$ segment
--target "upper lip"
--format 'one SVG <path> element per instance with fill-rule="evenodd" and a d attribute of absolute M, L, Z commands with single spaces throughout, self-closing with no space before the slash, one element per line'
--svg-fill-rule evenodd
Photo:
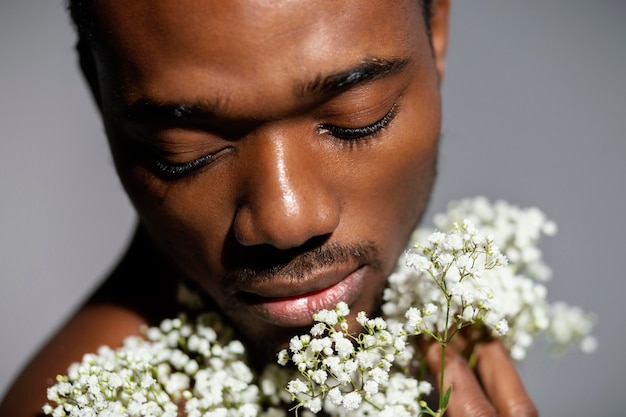
<path fill-rule="evenodd" d="M 314 272 L 306 273 L 301 277 L 285 276 L 277 275 L 269 279 L 265 279 L 259 282 L 251 283 L 245 288 L 239 288 L 237 292 L 243 295 L 260 297 L 270 299 L 296 297 L 320 291 L 330 287 L 340 282 L 362 266 L 346 265 L 333 265 L 332 267 L 315 270 Z"/>

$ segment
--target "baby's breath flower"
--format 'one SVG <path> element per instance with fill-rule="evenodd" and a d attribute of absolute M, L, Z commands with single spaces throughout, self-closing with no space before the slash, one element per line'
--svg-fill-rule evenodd
<path fill-rule="evenodd" d="M 346 409 L 347 410 L 354 410 L 358 408 L 361 403 L 362 399 L 362 397 L 360 393 L 356 391 L 352 391 L 345 395 L 343 399 L 342 404 Z"/>
<path fill-rule="evenodd" d="M 286 349 L 284 349 L 280 351 L 278 355 L 278 361 L 277 359 L 278 364 L 283 366 L 286 365 L 289 359 L 289 357 L 288 353 Z"/>
<path fill-rule="evenodd" d="M 337 405 L 337 406 L 342 404 L 344 396 L 339 388 L 340 387 L 335 387 L 331 389 L 330 389 L 327 395 L 327 400 L 333 405 Z"/>
<path fill-rule="evenodd" d="M 203 305 L 201 298 L 182 285 L 179 295 L 195 316 L 191 319 L 184 315 L 162 321 L 159 326 L 142 329 L 144 337 L 128 337 L 120 348 L 101 347 L 96 354 L 85 354 L 81 362 L 70 365 L 67 376 L 57 376 L 57 383 L 47 390 L 48 403 L 42 407 L 43 414 L 55 417 L 177 416 L 182 400 L 186 417 L 287 417 L 286 405 L 293 400 L 300 417 L 309 417 L 321 411 L 331 416 L 354 417 L 358 416 L 407 417 L 429 413 L 442 416 L 445 408 L 435 412 L 426 408 L 422 398 L 433 390 L 432 385 L 413 373 L 418 369 L 414 345 L 407 338 L 422 334 L 430 335 L 445 346 L 459 328 L 478 325 L 478 342 L 489 333 L 502 339 L 515 360 L 523 359 L 536 336 L 544 333 L 557 349 L 577 343 L 584 352 L 594 351 L 598 343 L 590 334 L 595 319 L 578 308 L 562 303 L 548 304 L 544 282 L 553 273 L 543 260 L 537 244 L 541 237 L 555 235 L 557 227 L 537 208 L 521 209 L 501 201 L 491 204 L 484 197 L 452 203 L 447 213 L 434 216 L 439 231 L 417 230 L 414 235 L 418 241 L 400 261 L 383 294 L 382 317 L 368 317 L 364 311 L 356 314 L 359 332 L 350 332 L 349 306 L 342 301 L 333 309 L 316 312 L 310 333 L 292 337 L 288 346 L 277 354 L 277 365 L 269 364 L 259 376 L 245 363 L 245 347 L 215 313 L 198 313 Z"/>
<path fill-rule="evenodd" d="M 508 322 L 504 319 L 499 320 L 494 327 L 495 331 L 501 336 L 505 335 L 508 331 L 509 329 Z"/>
<path fill-rule="evenodd" d="M 391 325 L 381 317 L 369 318 L 364 312 L 357 315 L 364 332 L 356 337 L 350 333 L 346 319 L 349 312 L 347 306 L 339 305 L 334 309 L 338 323 L 347 323 L 338 330 L 333 327 L 326 326 L 323 334 L 317 334 L 311 337 L 309 346 L 297 344 L 295 353 L 292 349 L 291 361 L 300 369 L 300 375 L 289 382 L 288 389 L 297 403 L 297 408 L 303 408 L 314 412 L 320 404 L 324 410 L 332 415 L 376 415 L 388 406 L 386 397 L 395 392 L 389 388 L 390 373 L 394 371 L 394 366 L 400 367 L 397 371 L 403 374 L 408 370 L 409 358 L 413 356 L 412 348 L 408 347 L 406 341 L 407 334 L 401 325 Z M 323 345 L 332 344 L 332 349 L 320 351 L 304 364 L 302 358 L 311 346 L 319 344 Z M 399 389 L 398 397 L 409 395 L 416 401 L 420 393 Z M 314 317 L 319 323 L 335 316 L 324 311 Z M 414 402 L 403 408 L 410 415 L 415 415 L 419 408 Z M 310 333 L 316 332 L 319 327 L 314 323 Z"/>
<path fill-rule="evenodd" d="M 227 416 L 257 416 L 261 401 L 252 372 L 243 361 L 245 350 L 241 342 L 231 339 L 232 331 L 224 327 L 215 314 L 200 314 L 192 323 L 184 316 L 165 320 L 157 327 L 145 329 L 146 338 L 128 337 L 121 348 L 114 350 L 107 347 L 100 348 L 97 354 L 85 355 L 82 362 L 71 365 L 67 377 L 59 377 L 58 382 L 48 390 L 48 404 L 42 408 L 45 415 L 79 417 L 91 414 L 102 416 L 176 416 L 178 411 L 177 401 L 182 398 L 186 399 L 185 409 L 188 416 L 220 414 Z M 222 330 L 219 336 L 215 329 Z"/>
<path fill-rule="evenodd" d="M 411 333 L 427 333 L 439 338 L 443 337 L 446 325 L 460 328 L 477 323 L 486 327 L 495 336 L 501 337 L 515 359 L 524 358 L 535 337 L 544 334 L 558 348 L 584 341 L 591 330 L 593 319 L 575 310 L 563 315 L 566 310 L 556 304 L 553 308 L 547 300 L 547 292 L 543 283 L 551 274 L 537 245 L 542 235 L 554 235 L 557 226 L 537 208 L 522 209 L 502 201 L 492 204 L 483 197 L 450 203 L 448 213 L 435 215 L 435 223 L 440 231 L 430 232 L 420 228 L 414 235 L 421 243 L 408 250 L 404 262 L 389 279 L 389 286 L 385 291 L 382 309 L 389 320 L 404 323 L 404 329 Z M 448 313 L 453 320 L 445 320 Z M 587 341 L 586 347 L 594 345 Z M 565 317 L 576 318 L 570 321 Z"/>

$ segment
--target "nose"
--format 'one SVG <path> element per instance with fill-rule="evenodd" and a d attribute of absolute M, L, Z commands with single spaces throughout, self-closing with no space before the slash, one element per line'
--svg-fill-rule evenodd
<path fill-rule="evenodd" d="M 296 138 L 275 134 L 250 139 L 240 154 L 239 177 L 241 200 L 234 219 L 234 235 L 238 242 L 245 246 L 261 245 L 265 244 L 284 250 L 299 247 L 313 238 L 330 234 L 335 230 L 339 222 L 340 207 L 327 180 L 327 176 L 310 146 Z"/>

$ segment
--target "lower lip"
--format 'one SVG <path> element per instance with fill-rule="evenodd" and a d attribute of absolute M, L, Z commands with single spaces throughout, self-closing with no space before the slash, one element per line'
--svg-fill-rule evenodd
<path fill-rule="evenodd" d="M 323 309 L 334 309 L 337 303 L 344 302 L 351 304 L 358 296 L 363 286 L 365 271 L 365 267 L 360 267 L 339 282 L 322 290 L 292 297 L 265 299 L 257 303 L 253 307 L 261 318 L 275 325 L 287 327 L 300 327 L 312 324 L 312 318 L 313 314 Z"/>

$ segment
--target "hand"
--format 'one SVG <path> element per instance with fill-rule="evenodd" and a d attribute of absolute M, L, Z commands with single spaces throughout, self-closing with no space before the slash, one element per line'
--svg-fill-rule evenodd
<path fill-rule="evenodd" d="M 538 413 L 526 390 L 514 364 L 508 353 L 500 341 L 496 340 L 486 340 L 477 347 L 477 359 L 476 368 L 472 369 L 465 358 L 453 344 L 449 344 L 446 348 L 444 379 L 444 386 L 446 390 L 452 384 L 452 391 L 446 415 L 450 417 L 537 417 Z M 437 343 L 433 343 L 426 350 L 426 360 L 430 369 L 440 382 L 441 366 L 441 346 Z"/>

